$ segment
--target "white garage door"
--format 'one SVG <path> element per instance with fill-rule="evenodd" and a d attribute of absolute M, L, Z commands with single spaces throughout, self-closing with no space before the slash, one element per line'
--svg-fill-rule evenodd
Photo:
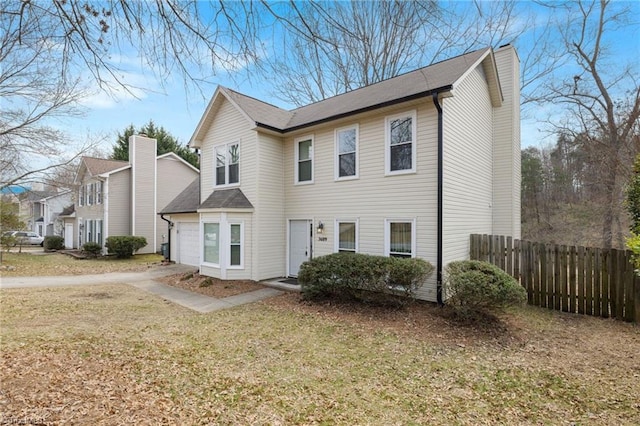
<path fill-rule="evenodd" d="M 177 263 L 185 264 L 195 266 L 199 266 L 199 223 L 183 222 L 177 222 L 177 229 L 178 241 L 177 252 L 178 254 L 177 259 Z"/>

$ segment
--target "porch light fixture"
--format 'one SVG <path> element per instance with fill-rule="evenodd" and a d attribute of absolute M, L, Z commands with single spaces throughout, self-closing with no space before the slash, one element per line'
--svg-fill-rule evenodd
<path fill-rule="evenodd" d="M 322 234 L 324 229 L 324 224 L 321 222 L 319 222 L 317 228 L 317 232 L 318 234 Z"/>

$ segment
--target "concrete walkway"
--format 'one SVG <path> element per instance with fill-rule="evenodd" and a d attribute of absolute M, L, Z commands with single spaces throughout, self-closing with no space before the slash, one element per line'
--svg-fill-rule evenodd
<path fill-rule="evenodd" d="M 202 313 L 206 313 L 258 301 L 284 293 L 284 291 L 273 288 L 266 288 L 225 298 L 219 299 L 156 282 L 155 278 L 181 273 L 195 272 L 196 268 L 185 265 L 174 264 L 165 266 L 155 267 L 143 272 L 124 272 L 88 275 L 68 276 L 22 277 L 0 277 L 0 289 L 19 288 L 78 286 L 86 286 L 124 283 L 156 295 L 164 299 Z"/>

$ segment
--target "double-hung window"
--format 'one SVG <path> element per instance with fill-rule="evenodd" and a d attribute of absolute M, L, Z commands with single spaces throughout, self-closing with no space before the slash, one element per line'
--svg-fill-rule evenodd
<path fill-rule="evenodd" d="M 306 137 L 304 138 L 295 139 L 295 183 L 313 183 L 313 137 Z"/>
<path fill-rule="evenodd" d="M 87 204 L 89 205 L 93 205 L 94 203 L 95 184 L 93 183 L 92 183 L 87 186 L 88 200 Z"/>
<path fill-rule="evenodd" d="M 85 187 L 86 186 L 82 185 L 79 187 L 78 200 L 78 205 L 80 206 L 84 206 L 85 204 Z"/>
<path fill-rule="evenodd" d="M 204 257 L 203 255 L 204 262 L 209 263 L 216 265 L 220 265 L 220 223 L 204 223 Z"/>
<path fill-rule="evenodd" d="M 336 156 L 335 160 L 336 180 L 351 179 L 358 177 L 358 126 L 356 125 L 335 130 L 335 148 Z"/>
<path fill-rule="evenodd" d="M 239 143 L 237 142 L 226 144 L 215 147 L 215 171 L 215 185 L 218 186 L 239 184 L 239 162 L 240 160 Z"/>
<path fill-rule="evenodd" d="M 100 181 L 96 183 L 96 204 L 102 204 L 103 200 L 103 183 L 104 182 Z"/>
<path fill-rule="evenodd" d="M 358 228 L 357 221 L 348 221 L 336 220 L 336 235 L 335 239 L 336 243 L 336 252 L 358 252 Z"/>
<path fill-rule="evenodd" d="M 408 112 L 387 117 L 385 121 L 385 171 L 387 175 L 407 173 L 415 172 L 416 168 L 416 111 Z"/>
<path fill-rule="evenodd" d="M 229 225 L 230 229 L 229 250 L 229 260 L 228 265 L 231 267 L 243 267 L 243 248 L 242 244 L 243 238 L 243 230 L 242 224 L 238 223 L 232 223 Z"/>
<path fill-rule="evenodd" d="M 416 226 L 415 219 L 407 220 L 397 220 L 387 219 L 385 222 L 385 255 L 395 257 L 416 257 Z"/>

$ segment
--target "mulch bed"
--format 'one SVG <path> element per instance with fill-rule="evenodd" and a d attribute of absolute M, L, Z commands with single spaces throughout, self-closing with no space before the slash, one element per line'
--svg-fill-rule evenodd
<path fill-rule="evenodd" d="M 158 281 L 171 286 L 194 292 L 216 298 L 223 298 L 258 290 L 266 287 L 254 281 L 248 280 L 221 280 L 216 278 L 204 276 L 197 273 L 190 273 L 188 274 L 176 274 L 157 279 Z"/>

